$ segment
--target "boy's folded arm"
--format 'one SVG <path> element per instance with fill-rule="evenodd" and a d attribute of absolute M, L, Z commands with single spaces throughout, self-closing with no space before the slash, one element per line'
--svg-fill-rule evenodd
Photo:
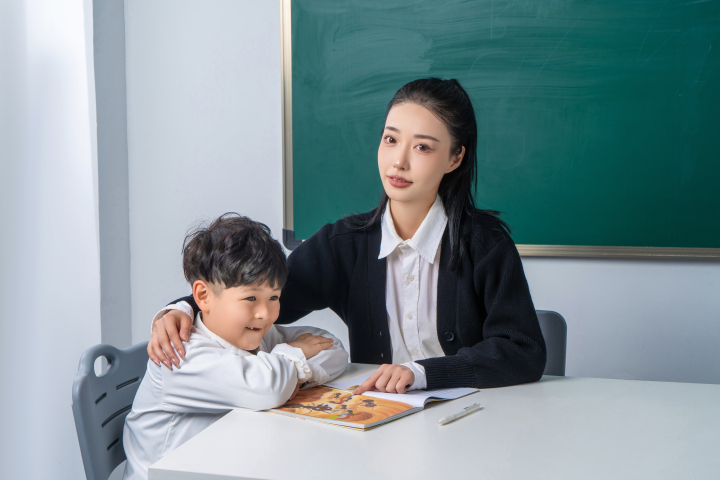
<path fill-rule="evenodd" d="M 309 381 L 309 385 L 321 384 L 338 377 L 343 373 L 347 365 L 349 357 L 340 340 L 325 330 L 313 327 L 305 326 L 284 326 L 276 325 L 268 332 L 272 335 L 266 335 L 265 341 L 268 348 L 274 348 L 279 344 L 292 342 L 300 336 L 307 333 L 318 336 L 322 336 L 333 340 L 333 346 L 318 353 L 307 361 L 312 371 L 312 377 Z"/>
<path fill-rule="evenodd" d="M 162 389 L 163 407 L 166 411 L 182 413 L 217 413 L 235 408 L 244 408 L 254 410 L 263 410 L 276 407 L 286 402 L 293 392 L 298 382 L 298 370 L 294 361 L 286 356 L 261 352 L 256 355 L 240 356 L 224 354 L 213 348 L 193 348 L 188 351 L 187 361 L 182 363 L 181 368 L 171 371 L 162 367 Z"/>

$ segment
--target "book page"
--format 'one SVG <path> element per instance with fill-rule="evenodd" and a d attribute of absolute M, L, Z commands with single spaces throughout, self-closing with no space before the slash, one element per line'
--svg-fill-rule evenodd
<path fill-rule="evenodd" d="M 415 407 L 423 408 L 428 401 L 439 400 L 451 400 L 463 397 L 470 394 L 481 391 L 479 389 L 471 388 L 450 388 L 448 389 L 424 390 L 415 390 L 402 394 L 397 394 L 374 391 L 367 391 L 362 394 L 366 396 L 400 402 L 409 404 Z"/>
<path fill-rule="evenodd" d="M 377 367 L 366 372 L 342 381 L 325 383 L 324 386 L 338 389 L 349 390 L 353 390 L 361 384 L 375 372 L 377 369 Z"/>

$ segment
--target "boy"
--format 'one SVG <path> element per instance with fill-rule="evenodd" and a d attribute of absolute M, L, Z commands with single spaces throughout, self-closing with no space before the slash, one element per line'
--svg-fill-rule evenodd
<path fill-rule="evenodd" d="M 346 367 L 348 355 L 339 341 L 323 330 L 307 327 L 272 326 L 279 314 L 281 289 L 287 278 L 286 257 L 266 226 L 236 214 L 225 214 L 206 228 L 199 229 L 187 236 L 183 246 L 183 267 L 185 276 L 192 286 L 193 296 L 200 309 L 186 347 L 185 360 L 173 371 L 150 362 L 125 423 L 123 439 L 127 460 L 124 479 L 147 479 L 149 466 L 207 427 L 233 408 L 263 410 L 283 405 L 295 394 L 302 383 L 317 384 L 338 376 Z"/>

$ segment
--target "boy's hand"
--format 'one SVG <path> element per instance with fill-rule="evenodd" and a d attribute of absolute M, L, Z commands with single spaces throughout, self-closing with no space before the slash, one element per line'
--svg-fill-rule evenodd
<path fill-rule="evenodd" d="M 184 361 L 185 359 L 185 353 L 181 339 L 187 342 L 192 325 L 192 321 L 191 317 L 184 313 L 177 310 L 172 310 L 153 323 L 151 338 L 148 344 L 147 351 L 150 359 L 157 365 L 163 363 L 167 368 L 172 370 L 172 364 L 179 366 L 179 360 L 175 352 L 176 351 Z"/>
<path fill-rule="evenodd" d="M 376 389 L 381 392 L 405 394 L 407 390 L 415 381 L 414 373 L 407 367 L 401 365 L 387 364 L 383 364 L 364 382 L 353 391 L 353 394 L 361 394 L 368 390 Z"/>
<path fill-rule="evenodd" d="M 291 342 L 287 342 L 290 346 L 301 349 L 306 359 L 310 359 L 322 351 L 332 347 L 333 345 L 333 340 L 322 336 L 316 336 L 306 332 L 305 334 L 301 335 Z"/>

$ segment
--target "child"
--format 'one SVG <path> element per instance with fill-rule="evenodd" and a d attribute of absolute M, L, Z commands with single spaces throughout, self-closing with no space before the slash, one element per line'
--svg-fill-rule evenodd
<path fill-rule="evenodd" d="M 294 396 L 301 384 L 317 384 L 336 377 L 344 370 L 349 357 L 340 342 L 323 330 L 307 327 L 273 327 L 279 314 L 281 289 L 287 277 L 286 258 L 278 242 L 273 239 L 267 226 L 235 214 L 225 214 L 206 228 L 201 228 L 186 237 L 183 248 L 183 268 L 200 311 L 197 316 L 187 344 L 184 361 L 174 370 L 162 368 L 150 361 L 125 424 L 123 439 L 127 460 L 124 479 L 147 479 L 148 467 L 220 418 L 231 409 L 264 410 L 282 405 Z"/>

